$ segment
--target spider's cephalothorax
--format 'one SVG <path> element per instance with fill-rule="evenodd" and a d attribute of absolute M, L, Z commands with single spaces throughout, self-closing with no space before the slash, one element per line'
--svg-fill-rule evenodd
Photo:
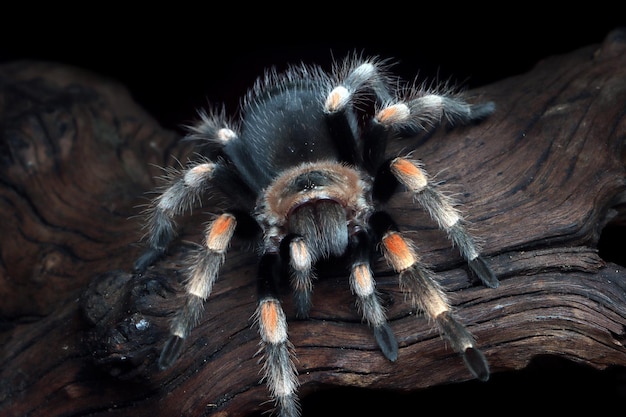
<path fill-rule="evenodd" d="M 488 287 L 496 287 L 499 282 L 483 259 L 458 210 L 430 182 L 420 163 L 408 156 L 386 156 L 386 140 L 414 135 L 442 122 L 467 123 L 484 118 L 495 110 L 493 103 L 471 105 L 449 91 L 434 92 L 422 87 L 400 85 L 382 60 L 350 57 L 327 73 L 315 66 L 292 67 L 283 74 L 269 72 L 260 79 L 244 100 L 240 122 L 230 124 L 223 112 L 201 113 L 200 123 L 192 128 L 188 138 L 199 141 L 202 157 L 177 174 L 150 207 L 147 238 L 148 250 L 135 262 L 136 271 L 142 271 L 164 254 L 175 234 L 174 218 L 190 209 L 206 190 L 226 196 L 230 206 L 208 224 L 202 248 L 190 258 L 186 281 L 186 300 L 171 322 L 171 336 L 160 355 L 160 368 L 170 367 L 181 353 L 184 340 L 197 323 L 204 303 L 210 294 L 231 239 L 235 236 L 256 239 L 259 249 L 258 304 L 255 316 L 259 329 L 264 358 L 264 377 L 281 416 L 298 416 L 297 377 L 287 333 L 287 322 L 278 297 L 278 283 L 284 271 L 288 271 L 298 317 L 307 317 L 311 304 L 312 282 L 318 262 L 335 256 L 347 260 L 350 272 L 349 282 L 364 320 L 370 325 L 383 354 L 391 361 L 397 360 L 398 346 L 378 297 L 370 264 L 377 249 L 398 274 L 401 287 L 415 307 L 421 309 L 460 354 L 474 377 L 485 381 L 489 376 L 489 366 L 470 333 L 453 315 L 445 294 L 431 271 L 421 263 L 416 249 L 382 207 L 400 185 L 414 196 L 458 248 L 472 270 Z"/>

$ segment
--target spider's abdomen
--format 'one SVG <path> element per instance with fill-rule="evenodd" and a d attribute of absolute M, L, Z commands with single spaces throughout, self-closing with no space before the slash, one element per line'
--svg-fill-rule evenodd
<path fill-rule="evenodd" d="M 281 86 L 251 100 L 244 107 L 240 138 L 226 146 L 225 151 L 241 172 L 242 177 L 256 190 L 261 190 L 268 186 L 274 178 L 286 169 L 302 162 L 329 160 L 338 161 L 338 154 L 335 142 L 330 134 L 323 110 L 323 98 L 316 83 L 299 83 L 291 86 Z"/>

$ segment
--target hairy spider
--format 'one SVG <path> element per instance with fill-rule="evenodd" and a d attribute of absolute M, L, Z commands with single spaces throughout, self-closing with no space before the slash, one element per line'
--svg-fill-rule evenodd
<path fill-rule="evenodd" d="M 293 66 L 280 75 L 273 69 L 260 78 L 242 101 L 241 118 L 233 123 L 223 111 L 200 112 L 200 122 L 191 128 L 187 139 L 199 141 L 199 159 L 177 172 L 148 210 L 147 250 L 136 260 L 135 271 L 141 272 L 163 255 L 175 235 L 175 218 L 194 208 L 206 192 L 222 194 L 229 205 L 206 226 L 202 248 L 189 258 L 185 284 L 186 300 L 171 320 L 171 335 L 158 359 L 161 370 L 170 367 L 180 355 L 185 340 L 198 321 L 233 237 L 249 238 L 258 243 L 258 305 L 254 316 L 260 333 L 264 378 L 281 416 L 298 416 L 300 412 L 297 394 L 298 379 L 284 311 L 279 300 L 279 281 L 287 275 L 293 292 L 297 317 L 307 318 L 311 305 L 313 280 L 318 261 L 336 257 L 347 261 L 349 282 L 364 320 L 368 323 L 385 358 L 396 361 L 399 347 L 376 291 L 371 264 L 378 250 L 399 276 L 400 286 L 414 307 L 421 309 L 462 357 L 474 378 L 488 380 L 489 365 L 467 328 L 456 319 L 436 276 L 422 263 L 416 249 L 382 207 L 400 187 L 412 194 L 459 250 L 473 272 L 487 287 L 496 287 L 499 282 L 482 257 L 461 216 L 448 197 L 431 184 L 421 163 L 409 156 L 385 155 L 388 139 L 413 136 L 441 123 L 467 123 L 485 118 L 494 111 L 494 103 L 469 104 L 453 91 L 431 91 L 423 86 L 405 84 L 392 74 L 386 61 L 376 58 L 364 59 L 355 55 L 334 64 L 330 73 L 316 66 Z"/>

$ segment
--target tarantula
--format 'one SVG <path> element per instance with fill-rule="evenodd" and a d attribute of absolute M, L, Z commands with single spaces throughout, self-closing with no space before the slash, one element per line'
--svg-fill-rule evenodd
<path fill-rule="evenodd" d="M 423 86 L 405 83 L 392 75 L 387 60 L 351 56 L 335 64 L 330 72 L 308 65 L 292 66 L 282 73 L 271 70 L 258 80 L 242 101 L 240 118 L 236 121 L 228 119 L 224 110 L 201 111 L 198 124 L 189 128 L 187 139 L 197 141 L 199 158 L 178 171 L 149 207 L 147 225 L 147 250 L 136 260 L 135 269 L 139 273 L 163 256 L 176 233 L 175 218 L 193 209 L 207 192 L 222 193 L 229 205 L 206 226 L 202 248 L 189 257 L 185 283 L 186 300 L 171 320 L 171 334 L 160 354 L 159 368 L 169 368 L 181 354 L 185 339 L 197 324 L 233 238 L 253 239 L 258 248 L 258 303 L 254 317 L 260 333 L 264 378 L 281 417 L 299 416 L 297 371 L 292 361 L 293 347 L 288 338 L 288 324 L 279 299 L 279 282 L 286 277 L 292 288 L 297 317 L 307 318 L 311 306 L 313 281 L 319 261 L 337 258 L 346 261 L 350 285 L 363 318 L 368 323 L 385 358 L 396 361 L 399 347 L 377 293 L 371 263 L 380 252 L 399 277 L 400 286 L 414 307 L 421 309 L 462 357 L 472 375 L 481 381 L 489 379 L 489 365 L 470 332 L 455 318 L 445 294 L 433 272 L 421 262 L 417 249 L 382 207 L 399 188 L 412 194 L 458 249 L 475 275 L 488 287 L 496 287 L 499 282 L 483 258 L 462 217 L 448 196 L 439 191 L 431 182 L 421 163 L 409 154 L 386 156 L 386 144 L 389 139 L 414 136 L 442 123 L 465 124 L 485 118 L 494 111 L 494 103 L 469 104 L 453 91 L 435 92 Z"/>

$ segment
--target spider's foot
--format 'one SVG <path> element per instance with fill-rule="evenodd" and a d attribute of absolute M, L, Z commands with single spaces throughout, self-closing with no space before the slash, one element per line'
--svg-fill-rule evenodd
<path fill-rule="evenodd" d="M 474 104 L 471 107 L 471 113 L 470 118 L 475 121 L 480 121 L 484 119 L 490 115 L 495 111 L 495 102 L 487 102 L 486 103 Z"/>
<path fill-rule="evenodd" d="M 148 249 L 134 262 L 134 271 L 137 273 L 143 273 L 150 266 L 155 263 L 158 259 L 164 255 L 164 250 L 160 249 Z"/>
<path fill-rule="evenodd" d="M 296 313 L 296 317 L 299 319 L 305 319 L 309 318 L 310 311 L 311 305 L 311 293 L 307 291 L 294 291 L 294 301 Z"/>
<path fill-rule="evenodd" d="M 454 350 L 462 355 L 465 365 L 475 378 L 481 381 L 488 381 L 490 373 L 488 363 L 483 353 L 476 347 L 474 339 L 471 333 L 467 330 L 465 326 L 458 322 L 450 312 L 445 312 L 436 317 L 436 321 L 442 333 L 450 342 Z"/>
<path fill-rule="evenodd" d="M 277 405 L 278 403 L 277 411 L 278 411 L 277 415 L 280 417 L 300 417 L 300 406 L 298 400 L 297 394 L 289 394 L 291 395 L 279 396 L 277 399 Z"/>
<path fill-rule="evenodd" d="M 164 370 L 168 368 L 177 360 L 181 353 L 184 342 L 184 339 L 178 336 L 172 335 L 168 340 L 165 345 L 161 353 L 158 364 L 160 370 Z"/>
<path fill-rule="evenodd" d="M 474 376 L 474 377 L 483 382 L 488 380 L 490 375 L 489 365 L 483 353 L 479 349 L 472 347 L 465 349 L 462 355 L 464 361 L 468 369 Z"/>
<path fill-rule="evenodd" d="M 484 285 L 490 288 L 497 288 L 499 285 L 499 281 L 492 270 L 482 257 L 479 256 L 468 262 L 468 264 L 473 273 L 479 278 Z"/>
<path fill-rule="evenodd" d="M 374 327 L 374 332 L 375 338 L 384 356 L 393 363 L 397 359 L 398 355 L 398 343 L 393 332 L 388 323 L 384 323 L 384 324 Z"/>

